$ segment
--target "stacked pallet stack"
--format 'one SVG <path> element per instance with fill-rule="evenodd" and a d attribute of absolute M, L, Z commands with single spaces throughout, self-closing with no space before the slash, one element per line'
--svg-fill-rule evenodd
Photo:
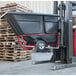
<path fill-rule="evenodd" d="M 30 50 L 22 50 L 18 43 L 17 38 L 16 40 L 16 36 L 11 27 L 5 18 L 1 19 L 0 20 L 0 60 L 7 61 L 12 61 L 25 60 L 30 59 L 31 55 L 31 54 Z M 2 16 L 5 12 L 9 10 L 20 11 L 25 11 L 23 12 L 28 11 L 26 12 L 30 11 L 23 8 L 23 10 L 21 6 L 20 8 L 16 3 L 10 3 L 12 4 L 8 4 L 4 7 L 0 8 L 0 16 Z"/>
<path fill-rule="evenodd" d="M 12 10 L 15 11 L 19 11 L 28 12 L 32 12 L 32 10 L 30 10 L 26 7 L 22 7 L 21 5 L 17 5 L 16 3 L 9 3 L 11 4 L 6 4 L 5 6 L 0 8 L 0 12 L 4 12 Z"/>

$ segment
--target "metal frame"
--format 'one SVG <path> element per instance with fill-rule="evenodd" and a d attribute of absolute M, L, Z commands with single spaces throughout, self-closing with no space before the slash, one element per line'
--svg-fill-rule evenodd
<path fill-rule="evenodd" d="M 74 6 L 75 7 L 76 6 L 76 3 L 75 2 L 71 2 L 71 1 L 66 1 L 66 3 L 64 4 L 63 1 L 61 1 L 60 5 L 59 5 L 59 9 L 57 9 L 58 7 L 55 7 L 54 11 L 55 10 L 55 13 L 56 11 L 59 11 L 59 15 L 60 15 L 60 23 L 59 23 L 59 26 L 60 26 L 60 32 L 61 32 L 61 41 L 60 42 L 62 43 L 60 45 L 61 46 L 61 49 L 59 50 L 61 53 L 60 53 L 60 59 L 62 63 L 72 63 L 72 60 L 73 60 L 73 28 L 72 27 L 73 26 L 73 23 L 72 22 L 74 21 L 72 20 L 72 11 Z M 56 4 L 56 2 L 53 3 Z M 76 10 L 74 9 L 74 10 Z M 55 5 L 56 6 L 56 5 Z M 56 55 L 56 54 L 55 55 Z"/>
<path fill-rule="evenodd" d="M 42 35 L 40 36 L 46 35 L 44 34 L 30 34 L 28 35 L 24 34 L 24 35 L 16 36 L 18 41 L 20 45 L 23 50 L 28 50 L 26 49 L 32 48 L 36 46 L 36 44 L 32 45 L 26 45 L 26 44 L 23 38 L 25 36 L 25 37 L 28 36 L 38 36 Z M 54 49 L 59 49 L 60 47 L 60 32 L 57 33 L 59 34 L 46 34 L 47 35 L 45 36 L 49 35 L 54 36 L 52 35 L 57 35 L 58 36 L 57 40 L 58 38 L 57 42 L 57 46 L 55 47 L 51 47 L 49 46 L 45 48 Z M 22 41 L 23 41 L 24 47 L 23 47 L 19 38 L 20 36 Z M 50 45 L 52 45 L 51 43 Z"/>

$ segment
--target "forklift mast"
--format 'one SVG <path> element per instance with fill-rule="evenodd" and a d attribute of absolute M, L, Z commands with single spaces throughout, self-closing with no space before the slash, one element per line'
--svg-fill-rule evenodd
<path fill-rule="evenodd" d="M 55 3 L 54 8 L 55 12 L 53 13 L 55 13 L 59 12 L 60 18 L 59 24 L 59 28 L 61 35 L 61 39 L 60 44 L 61 42 L 60 47 L 61 45 L 60 49 L 61 53 L 60 54 L 60 59 L 62 63 L 72 63 L 73 57 L 73 27 L 72 29 L 73 25 L 73 18 L 72 20 L 73 17 L 72 12 L 76 10 L 74 7 L 76 6 L 76 3 L 73 1 L 66 1 L 66 3 L 65 3 L 62 1 L 61 1 L 59 6 L 55 4 L 58 4 L 55 0 L 54 5 Z"/>

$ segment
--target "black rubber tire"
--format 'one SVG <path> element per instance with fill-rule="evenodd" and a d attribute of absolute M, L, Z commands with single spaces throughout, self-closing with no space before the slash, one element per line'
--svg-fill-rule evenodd
<path fill-rule="evenodd" d="M 36 44 L 37 53 L 38 52 L 45 52 L 46 43 L 44 41 L 40 40 L 38 40 Z"/>

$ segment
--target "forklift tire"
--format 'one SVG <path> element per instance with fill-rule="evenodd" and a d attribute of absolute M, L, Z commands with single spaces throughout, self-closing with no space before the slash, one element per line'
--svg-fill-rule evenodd
<path fill-rule="evenodd" d="M 46 43 L 44 41 L 40 40 L 38 42 L 37 40 L 36 46 L 37 52 L 45 52 Z"/>

